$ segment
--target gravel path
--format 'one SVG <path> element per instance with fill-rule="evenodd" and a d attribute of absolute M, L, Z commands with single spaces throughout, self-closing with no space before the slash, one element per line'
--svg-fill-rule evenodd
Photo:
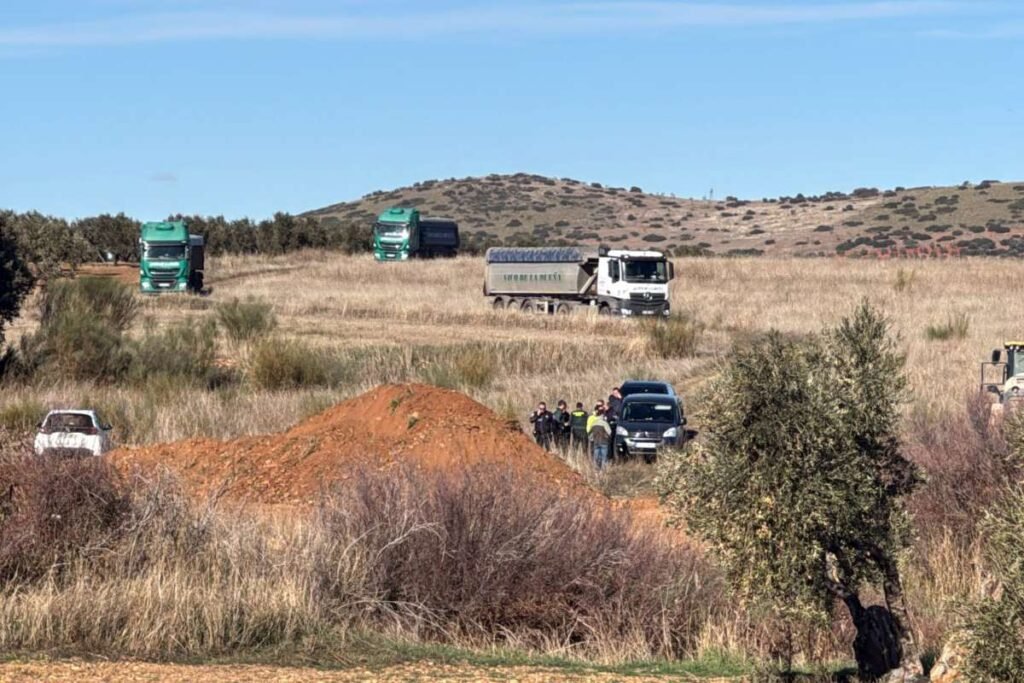
<path fill-rule="evenodd" d="M 293 668 L 253 665 L 181 665 L 123 662 L 112 663 L 72 661 L 53 662 L 13 662 L 0 665 L 0 681 L 8 682 L 51 681 L 72 681 L 87 683 L 105 681 L 187 683 L 214 682 L 218 683 L 319 681 L 326 682 L 385 681 L 402 682 L 435 681 L 439 683 L 485 681 L 508 683 L 545 683 L 551 681 L 589 681 L 642 683 L 687 680 L 676 676 L 629 676 L 592 672 L 575 672 L 539 667 L 505 667 L 485 668 L 466 665 L 440 665 L 428 663 L 407 664 L 379 669 L 322 670 L 309 668 Z M 707 683 L 724 683 L 725 679 L 695 679 Z M 730 679 L 732 683 L 738 683 L 738 679 Z"/>

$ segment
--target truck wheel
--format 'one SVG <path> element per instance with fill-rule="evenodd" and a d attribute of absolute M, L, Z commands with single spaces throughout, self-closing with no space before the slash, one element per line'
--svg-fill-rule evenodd
<path fill-rule="evenodd" d="M 611 315 L 611 307 L 607 304 L 601 304 L 598 309 L 598 314 L 604 316 Z"/>
<path fill-rule="evenodd" d="M 565 316 L 571 315 L 572 311 L 571 307 L 568 304 L 562 303 L 558 304 L 555 310 L 556 315 Z"/>
<path fill-rule="evenodd" d="M 507 310 L 512 311 L 518 311 L 520 306 L 520 302 L 515 299 L 508 299 L 505 305 Z"/>
<path fill-rule="evenodd" d="M 534 303 L 530 300 L 524 300 L 521 305 L 521 311 L 525 313 L 531 313 L 535 312 L 534 309 Z"/>
<path fill-rule="evenodd" d="M 505 302 L 500 298 L 495 298 L 492 303 L 493 310 L 499 311 L 505 309 Z"/>

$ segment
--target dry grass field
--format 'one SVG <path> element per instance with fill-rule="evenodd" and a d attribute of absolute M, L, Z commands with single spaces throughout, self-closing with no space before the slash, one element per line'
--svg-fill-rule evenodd
<path fill-rule="evenodd" d="M 7 387 L 0 399 L 0 421 L 12 428 L 30 428 L 40 411 L 55 406 L 94 405 L 106 414 L 122 443 L 147 444 L 198 436 L 222 438 L 279 432 L 330 405 L 382 383 L 418 381 L 457 388 L 507 417 L 524 421 L 535 401 L 581 400 L 589 404 L 626 378 L 653 377 L 675 383 L 699 432 L 702 388 L 735 343 L 771 329 L 797 335 L 813 333 L 837 321 L 865 297 L 889 315 L 906 348 L 910 393 L 906 422 L 916 459 L 936 464 L 936 476 L 917 503 L 922 539 L 911 556 L 906 581 L 922 643 L 932 655 L 940 648 L 954 617 L 952 606 L 978 587 L 978 549 L 966 527 L 942 517 L 945 497 L 974 466 L 968 457 L 945 470 L 941 458 L 956 450 L 942 440 L 945 424 L 963 430 L 965 401 L 977 388 L 979 362 L 1005 340 L 1024 335 L 1024 302 L 1010 294 L 1024 279 L 1016 260 L 884 261 L 852 259 L 679 259 L 671 294 L 674 310 L 697 318 L 704 327 L 694 355 L 660 358 L 642 322 L 585 315 L 557 318 L 493 311 L 482 295 L 483 259 L 378 264 L 370 258 L 308 252 L 278 258 L 222 258 L 212 262 L 209 296 L 145 298 L 132 334 L 182 321 L 216 317 L 221 304 L 250 298 L 271 304 L 278 325 L 266 340 L 249 343 L 230 341 L 222 331 L 217 342 L 218 367 L 236 379 L 207 388 L 158 380 L 124 385 L 37 381 Z M 118 633 L 127 651 L 164 657 L 178 627 L 188 635 L 188 652 L 237 646 L 229 629 L 213 637 L 193 625 L 239 623 L 243 638 L 259 639 L 263 621 L 287 614 L 275 631 L 298 642 L 317 632 L 322 607 L 310 601 L 310 589 L 320 580 L 312 569 L 295 570 L 281 553 L 324 553 L 316 526 L 291 525 L 258 531 L 271 541 L 258 551 L 248 549 L 247 525 L 228 518 L 212 536 L 217 544 L 199 559 L 217 570 L 195 584 L 190 560 L 167 550 L 167 573 L 141 578 L 122 591 L 88 574 L 65 590 L 47 586 L 0 603 L 9 627 L 0 630 L 0 642 L 33 649 L 84 634 L 99 599 L 109 615 L 145 612 L 154 624 L 150 633 Z M 770 656 L 774 650 L 766 631 L 737 605 L 706 603 L 691 655 L 703 657 L 725 652 L 744 658 Z M 290 349 L 331 359 L 334 379 L 316 386 L 268 390 L 251 381 L 260 354 L 284 353 Z M 651 496 L 649 469 L 624 465 L 599 479 L 585 471 L 592 482 L 614 496 Z M 848 656 L 849 625 L 837 623 L 833 632 L 812 635 L 800 646 L 824 662 Z M 597 658 L 608 663 L 651 655 L 646 646 L 601 643 Z M 8 334 L 12 344 L 38 325 L 31 302 Z M 278 596 L 253 615 L 209 595 L 234 595 L 240 604 L 260 603 L 263 590 Z M 271 564 L 254 578 L 233 571 L 251 551 Z M 156 619 L 160 606 L 148 597 L 160 586 L 173 588 L 166 606 L 179 622 Z M 562 655 L 563 645 L 551 642 L 540 651 Z M 468 646 L 486 646 L 489 641 L 469 639 Z"/>
<path fill-rule="evenodd" d="M 699 407 L 700 388 L 736 339 L 772 329 L 799 334 L 817 331 L 849 312 L 864 297 L 877 304 L 890 316 L 906 347 L 912 396 L 908 410 L 933 416 L 960 408 L 977 383 L 979 363 L 1004 340 L 1024 335 L 1024 301 L 1009 294 L 1024 281 L 1018 262 L 984 259 L 901 261 L 854 260 L 688 259 L 679 261 L 672 291 L 673 309 L 692 313 L 707 327 L 694 358 L 662 359 L 651 351 L 643 326 L 632 320 L 599 319 L 585 314 L 561 319 L 492 311 L 482 295 L 483 261 L 473 258 L 396 265 L 375 263 L 372 259 L 310 252 L 277 258 L 245 257 L 219 259 L 213 264 L 210 297 L 144 298 L 138 329 L 213 315 L 217 303 L 253 297 L 270 303 L 278 320 L 277 339 L 292 338 L 350 359 L 349 380 L 336 387 L 267 392 L 235 387 L 183 396 L 172 386 L 158 386 L 159 391 L 75 384 L 36 386 L 5 392 L 0 410 L 24 400 L 51 406 L 91 401 L 106 408 L 127 442 L 146 443 L 199 435 L 223 437 L 280 430 L 328 404 L 383 382 L 422 379 L 452 384 L 501 413 L 525 417 L 536 400 L 581 400 L 589 405 L 625 378 L 649 376 L 673 381 L 693 408 Z M 221 339 L 218 353 L 225 367 L 245 367 L 250 350 Z M 13 342 L 35 325 L 31 305 L 8 333 Z M 929 338 L 928 328 L 952 321 L 964 327 L 946 340 Z M 155 394 L 147 401 L 132 395 L 142 390 Z"/>

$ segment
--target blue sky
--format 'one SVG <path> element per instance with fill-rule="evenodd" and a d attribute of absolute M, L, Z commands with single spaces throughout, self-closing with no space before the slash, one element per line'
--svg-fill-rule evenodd
<path fill-rule="evenodd" d="M 144 219 L 176 212 L 262 217 L 278 210 L 297 212 L 426 179 L 524 171 L 697 197 L 710 192 L 751 198 L 875 186 L 950 184 L 986 178 L 1024 180 L 1024 5 L 1015 2 L 955 1 L 704 2 L 587 0 L 472 2 L 468 0 L 5 0 L 0 11 L 0 206 L 73 217 L 120 210 Z"/>

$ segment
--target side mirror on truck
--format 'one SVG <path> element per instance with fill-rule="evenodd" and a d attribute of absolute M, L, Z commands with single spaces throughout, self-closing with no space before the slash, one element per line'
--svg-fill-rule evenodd
<path fill-rule="evenodd" d="M 671 281 L 675 279 L 674 263 L 670 260 L 667 261 L 668 276 L 668 280 Z"/>
<path fill-rule="evenodd" d="M 992 363 L 1000 363 L 1001 361 L 1002 353 L 1001 349 L 994 349 L 992 352 Z"/>

